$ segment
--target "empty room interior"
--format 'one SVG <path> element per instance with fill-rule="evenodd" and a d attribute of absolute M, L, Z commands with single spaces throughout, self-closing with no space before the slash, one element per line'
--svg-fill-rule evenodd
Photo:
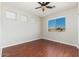
<path fill-rule="evenodd" d="M 76 2 L 0 2 L 0 56 L 3 57 L 78 57 L 79 48 L 78 33 L 77 27 L 78 21 L 77 19 L 78 15 L 78 3 Z"/>

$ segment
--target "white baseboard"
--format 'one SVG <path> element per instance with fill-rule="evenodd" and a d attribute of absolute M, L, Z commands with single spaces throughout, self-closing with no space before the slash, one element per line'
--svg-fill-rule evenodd
<path fill-rule="evenodd" d="M 12 44 L 4 46 L 1 47 L 4 48 L 12 46 L 17 45 L 28 42 L 40 39 L 41 38 L 33 38 L 35 39 L 30 39 L 25 41 L 19 42 Z"/>
<path fill-rule="evenodd" d="M 78 48 L 79 48 L 79 46 L 75 44 L 70 44 L 65 42 L 54 40 L 53 40 L 50 38 L 44 37 L 40 37 L 43 39 L 45 39 L 57 42 L 62 43 L 68 45 L 74 46 Z"/>
<path fill-rule="evenodd" d="M 0 48 L 0 58 L 2 54 L 2 48 Z"/>
<path fill-rule="evenodd" d="M 65 42 L 54 40 L 50 39 L 52 38 L 42 37 L 38 37 L 40 38 L 36 38 L 24 41 L 15 43 L 16 44 L 6 45 L 8 46 L 3 46 L 0 48 L 4 48 L 16 45 L 28 42 L 40 39 L 45 39 L 57 42 L 69 45 L 74 46 L 78 48 L 79 48 L 79 45 L 74 44 L 70 44 Z"/>
<path fill-rule="evenodd" d="M 79 50 L 79 45 L 77 45 L 76 46 Z"/>

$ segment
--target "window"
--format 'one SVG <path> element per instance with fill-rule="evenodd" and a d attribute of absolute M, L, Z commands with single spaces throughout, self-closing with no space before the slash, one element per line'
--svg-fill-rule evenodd
<path fill-rule="evenodd" d="M 5 15 L 7 19 L 14 19 L 12 20 L 16 19 L 16 13 L 10 11 L 6 11 L 6 14 Z"/>
<path fill-rule="evenodd" d="M 51 32 L 61 32 L 65 31 L 65 17 L 57 17 L 59 18 L 51 19 L 48 21 L 48 31 Z"/>

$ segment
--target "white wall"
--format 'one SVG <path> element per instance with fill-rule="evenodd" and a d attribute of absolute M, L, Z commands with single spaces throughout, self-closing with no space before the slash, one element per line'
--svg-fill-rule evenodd
<path fill-rule="evenodd" d="M 78 25 L 78 31 L 79 29 L 79 2 L 78 5 L 78 23 L 77 21 Z M 78 49 L 79 47 L 79 30 L 78 32 Z"/>
<path fill-rule="evenodd" d="M 78 34 L 77 29 L 77 8 L 72 8 L 74 9 L 67 10 L 57 13 L 53 14 L 49 16 L 47 16 L 42 20 L 43 24 L 42 22 L 43 28 L 42 26 L 43 30 L 42 28 L 43 32 L 42 31 L 43 35 L 42 38 L 46 38 L 50 40 L 64 43 L 72 45 L 77 45 L 78 43 L 78 36 L 77 32 Z M 60 16 L 65 16 L 66 18 L 66 28 L 65 32 L 48 32 L 48 25 L 47 25 L 48 23 L 48 19 L 53 18 L 59 17 Z"/>
<path fill-rule="evenodd" d="M 2 35 L 1 28 L 2 30 L 1 18 L 1 2 L 0 5 L 0 55 L 1 57 L 2 47 L 1 49 L 2 44 L 1 39 L 2 41 Z"/>
<path fill-rule="evenodd" d="M 39 38 L 40 36 L 40 22 L 39 17 L 38 17 L 34 15 L 29 13 L 29 12 L 21 10 L 16 8 L 11 5 L 5 5 L 5 4 L 1 6 L 3 7 L 2 10 L 3 13 L 2 18 L 3 16 L 2 25 L 2 31 L 3 29 L 2 38 L 3 38 L 2 42 L 2 46 L 5 47 L 18 44 L 21 43 L 19 44 L 33 40 L 35 40 Z M 17 15 L 17 19 L 15 20 L 7 19 L 5 16 L 5 12 L 7 11 L 11 11 L 16 13 Z M 28 22 L 27 23 L 20 21 L 20 16 L 22 15 L 26 15 L 28 18 Z M 35 22 L 34 23 L 31 21 L 35 20 Z"/>

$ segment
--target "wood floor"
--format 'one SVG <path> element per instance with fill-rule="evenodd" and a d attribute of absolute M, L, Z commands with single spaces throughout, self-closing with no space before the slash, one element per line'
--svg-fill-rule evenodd
<path fill-rule="evenodd" d="M 3 49 L 2 54 L 3 57 L 74 57 L 78 56 L 78 49 L 76 47 L 67 45 L 60 43 L 55 42 L 43 39 L 38 39 L 40 40 L 37 40 L 26 43 L 14 46 L 8 47 Z"/>

